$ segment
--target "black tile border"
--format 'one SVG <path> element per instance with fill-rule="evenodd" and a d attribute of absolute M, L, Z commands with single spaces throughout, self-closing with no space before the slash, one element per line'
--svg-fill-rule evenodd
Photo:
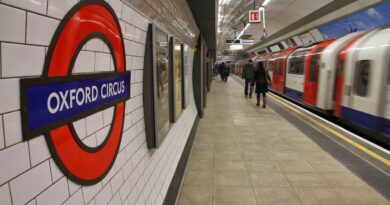
<path fill-rule="evenodd" d="M 196 118 L 193 125 L 189 136 L 184 149 L 181 157 L 177 166 L 175 173 L 171 182 L 164 200 L 163 205 L 174 205 L 179 194 L 182 182 L 185 172 L 192 147 L 195 137 L 199 122 L 199 116 L 196 116 Z"/>
<path fill-rule="evenodd" d="M 269 100 L 268 103 L 271 108 L 285 119 L 295 126 L 324 150 L 340 162 L 348 169 L 353 173 L 359 177 L 373 188 L 388 200 L 390 200 L 390 177 L 367 162 L 345 148 L 331 139 L 327 136 L 308 124 L 298 117 L 291 113 L 286 110 L 276 103 Z"/>

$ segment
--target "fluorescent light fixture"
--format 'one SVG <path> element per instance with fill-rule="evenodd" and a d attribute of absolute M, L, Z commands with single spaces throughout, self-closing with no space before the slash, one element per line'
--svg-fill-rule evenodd
<path fill-rule="evenodd" d="M 234 51 L 235 50 L 242 50 L 243 49 L 243 45 L 230 45 L 230 50 Z"/>
<path fill-rule="evenodd" d="M 262 6 L 266 6 L 270 1 L 271 0 L 265 0 L 262 4 Z"/>

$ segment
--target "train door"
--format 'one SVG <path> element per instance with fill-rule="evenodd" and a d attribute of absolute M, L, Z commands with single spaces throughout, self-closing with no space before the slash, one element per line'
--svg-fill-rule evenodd
<path fill-rule="evenodd" d="M 303 99 L 305 103 L 312 106 L 316 106 L 317 101 L 318 85 L 319 74 L 320 62 L 321 54 L 326 47 L 334 41 L 332 39 L 331 41 L 327 41 L 320 44 L 313 48 L 308 54 L 305 64 L 306 69 L 305 70 L 304 94 Z"/>
<path fill-rule="evenodd" d="M 346 87 L 344 91 L 344 78 L 346 58 L 348 53 L 350 49 L 354 44 L 354 43 L 362 37 L 362 35 L 356 37 L 344 46 L 343 48 L 339 53 L 337 58 L 338 58 L 337 62 L 336 73 L 335 87 L 333 99 L 334 99 L 334 115 L 338 117 L 341 117 L 343 93 L 345 90 L 347 93 L 349 88 Z"/>
<path fill-rule="evenodd" d="M 280 53 L 280 55 L 277 60 L 278 61 L 277 66 L 277 79 L 278 91 L 283 94 L 285 93 L 286 83 L 286 70 L 288 59 L 290 55 L 295 49 L 296 48 L 292 48 L 292 49 L 285 50 Z"/>
<path fill-rule="evenodd" d="M 312 48 L 312 47 L 308 48 L 302 48 L 297 50 L 293 53 L 291 55 L 288 59 L 287 64 L 287 68 L 285 88 L 285 94 L 290 97 L 300 101 L 303 100 L 304 84 L 305 62 L 306 57 Z"/>

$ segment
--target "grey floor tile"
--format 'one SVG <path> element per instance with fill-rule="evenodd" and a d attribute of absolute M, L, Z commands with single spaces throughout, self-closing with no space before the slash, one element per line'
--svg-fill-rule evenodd
<path fill-rule="evenodd" d="M 289 182 L 283 173 L 277 172 L 253 172 L 249 174 L 251 175 L 250 176 L 253 186 L 258 187 L 290 187 L 290 186 Z"/>
<path fill-rule="evenodd" d="M 251 187 L 251 182 L 247 171 L 215 171 L 215 177 L 214 181 L 216 186 L 235 187 Z"/>
<path fill-rule="evenodd" d="M 346 201 L 332 188 L 296 188 L 296 191 L 304 205 L 347 205 Z"/>
<path fill-rule="evenodd" d="M 197 186 L 183 186 L 181 189 L 179 197 L 177 203 L 177 205 L 212 205 L 213 199 L 213 191 L 211 186 L 201 186 L 203 187 Z"/>
<path fill-rule="evenodd" d="M 216 187 L 215 189 L 215 193 L 214 204 L 236 204 L 249 205 L 256 204 L 256 200 L 255 195 L 252 188 L 246 187 Z"/>
<path fill-rule="evenodd" d="M 281 171 L 276 162 L 271 160 L 252 160 L 246 162 L 248 169 L 249 172 L 279 172 Z"/>
<path fill-rule="evenodd" d="M 285 173 L 285 174 L 288 179 L 290 183 L 293 187 L 329 187 L 328 183 L 318 174 L 316 173 Z"/>
<path fill-rule="evenodd" d="M 298 196 L 294 190 L 292 188 L 288 187 L 277 188 L 273 187 L 256 187 L 255 190 L 256 197 L 258 201 L 258 204 L 263 205 L 298 205 L 302 204 Z"/>
<path fill-rule="evenodd" d="M 192 159 L 188 161 L 187 170 L 188 171 L 213 171 L 213 160 L 200 160 Z"/>
<path fill-rule="evenodd" d="M 184 186 L 212 186 L 213 184 L 213 172 L 211 171 L 187 171 L 184 178 L 183 185 Z"/>
<path fill-rule="evenodd" d="M 277 163 L 280 169 L 284 172 L 315 172 L 313 168 L 311 167 L 309 163 L 308 163 L 304 160 L 285 160 L 283 161 L 277 161 Z"/>
<path fill-rule="evenodd" d="M 216 171 L 245 171 L 247 170 L 245 162 L 242 160 L 216 160 L 214 163 L 215 172 Z"/>

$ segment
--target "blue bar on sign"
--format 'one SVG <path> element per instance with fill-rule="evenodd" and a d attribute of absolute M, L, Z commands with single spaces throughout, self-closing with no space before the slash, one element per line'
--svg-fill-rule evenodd
<path fill-rule="evenodd" d="M 23 127 L 29 132 L 33 132 L 37 130 L 45 130 L 45 128 L 55 125 L 65 124 L 70 121 L 79 119 L 89 113 L 98 111 L 119 102 L 130 98 L 130 72 L 124 73 L 100 75 L 90 75 L 74 76 L 55 78 L 49 78 L 27 79 L 22 84 L 22 91 L 24 96 L 22 100 L 23 111 L 22 115 L 27 119 L 24 120 L 28 125 Z"/>

